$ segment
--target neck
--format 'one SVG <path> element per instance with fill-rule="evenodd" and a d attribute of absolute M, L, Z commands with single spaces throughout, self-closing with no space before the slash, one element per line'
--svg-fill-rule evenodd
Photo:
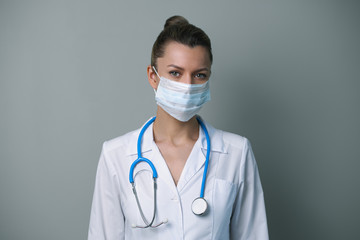
<path fill-rule="evenodd" d="M 154 137 L 155 142 L 170 142 L 176 145 L 181 144 L 185 142 L 190 140 L 192 141 L 196 141 L 198 137 L 199 133 L 199 125 L 197 121 L 195 116 L 190 119 L 190 120 L 186 122 L 182 122 L 174 118 L 166 112 L 160 107 L 158 106 L 157 110 L 156 119 L 154 123 L 153 129 Z"/>

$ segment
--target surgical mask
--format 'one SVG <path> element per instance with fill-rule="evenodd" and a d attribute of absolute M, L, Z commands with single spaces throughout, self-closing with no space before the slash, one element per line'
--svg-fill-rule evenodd
<path fill-rule="evenodd" d="M 209 81 L 203 84 L 189 84 L 177 82 L 163 77 L 160 77 L 154 66 L 153 68 L 160 80 L 155 96 L 156 103 L 169 114 L 176 119 L 180 121 L 185 122 L 191 119 L 194 115 L 198 113 L 203 105 L 210 100 L 210 96 Z"/>

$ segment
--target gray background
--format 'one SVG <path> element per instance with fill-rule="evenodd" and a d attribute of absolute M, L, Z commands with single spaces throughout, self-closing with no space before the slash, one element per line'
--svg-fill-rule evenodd
<path fill-rule="evenodd" d="M 45 239 L 86 239 L 96 170 L 102 142 L 137 128 L 155 112 L 154 94 L 147 81 L 145 68 L 150 61 L 151 48 L 167 17 L 176 14 L 182 15 L 208 33 L 212 41 L 214 58 L 211 82 L 213 100 L 202 109 L 201 116 L 218 128 L 247 136 L 252 143 L 259 167 L 265 195 L 270 235 L 271 239 L 359 239 L 359 181 L 360 95 L 359 70 L 360 64 L 359 4 L 355 1 L 190 1 L 91 1 L 79 0 L 57 1 L 10 1 L 0 1 L 0 239 Z"/>

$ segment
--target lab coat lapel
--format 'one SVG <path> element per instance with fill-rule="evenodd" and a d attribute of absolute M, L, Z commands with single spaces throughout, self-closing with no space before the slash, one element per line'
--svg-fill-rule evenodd
<path fill-rule="evenodd" d="M 154 140 L 153 133 L 153 125 L 154 124 L 150 125 L 148 130 L 144 135 L 143 143 L 145 147 L 144 149 L 149 149 L 151 150 L 151 154 L 149 154 L 149 158 L 153 163 L 157 171 L 158 175 L 158 189 L 163 184 L 160 182 L 164 182 L 168 187 L 171 191 L 172 193 L 170 197 L 175 199 L 178 195 L 178 193 L 174 182 L 169 169 L 156 144 Z"/>
<path fill-rule="evenodd" d="M 199 131 L 199 139 L 195 144 L 191 153 L 185 165 L 178 183 L 177 187 L 180 193 L 187 184 L 198 172 L 202 170 L 206 160 L 207 144 L 206 138 L 204 130 L 200 126 Z M 213 153 L 216 152 L 222 153 L 226 153 L 225 145 L 223 141 L 222 132 L 216 129 L 209 124 L 202 120 L 206 126 L 209 134 L 210 140 L 210 146 L 211 150 L 210 153 L 209 166 L 213 158 Z M 203 173 L 201 171 L 201 179 Z"/>
<path fill-rule="evenodd" d="M 155 142 L 153 140 L 153 148 L 152 146 L 153 152 L 153 160 L 156 167 L 158 169 L 159 181 L 163 181 L 168 187 L 171 190 L 172 194 L 171 198 L 173 198 L 177 196 L 178 194 L 175 183 L 174 182 L 170 171 L 162 155 Z"/>
<path fill-rule="evenodd" d="M 154 140 L 153 133 L 153 125 L 152 123 L 144 133 L 141 143 L 141 148 L 142 156 L 148 158 L 154 165 L 158 174 L 158 189 L 163 183 L 171 190 L 171 198 L 177 198 L 178 192 L 169 170 L 166 163 L 161 154 Z M 141 128 L 133 132 L 133 140 L 129 143 L 130 145 L 127 152 L 128 155 L 137 155 L 137 144 L 138 136 L 141 130 L 145 124 Z M 138 167 L 134 171 L 134 175 L 139 171 L 148 168 L 147 164 L 142 164 L 140 163 Z M 169 193 L 170 191 L 163 191 Z"/>
<path fill-rule="evenodd" d="M 180 193 L 182 190 L 195 174 L 201 169 L 205 162 L 206 158 L 206 149 L 205 152 L 205 156 L 203 152 L 202 142 L 202 139 L 206 137 L 205 136 L 203 131 L 200 126 L 199 129 L 199 137 L 197 141 L 196 141 L 190 154 L 187 160 L 183 170 L 177 186 L 177 187 Z M 206 138 L 205 140 L 205 145 L 206 143 Z"/>

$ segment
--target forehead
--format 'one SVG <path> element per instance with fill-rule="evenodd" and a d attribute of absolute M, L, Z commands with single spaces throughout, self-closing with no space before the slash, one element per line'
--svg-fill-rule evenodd
<path fill-rule="evenodd" d="M 190 47 L 186 45 L 176 42 L 172 41 L 167 44 L 164 49 L 164 54 L 162 58 L 158 58 L 158 63 L 167 65 L 172 64 L 183 67 L 206 67 L 210 68 L 211 65 L 210 58 L 208 51 L 205 47 L 201 46 Z"/>

